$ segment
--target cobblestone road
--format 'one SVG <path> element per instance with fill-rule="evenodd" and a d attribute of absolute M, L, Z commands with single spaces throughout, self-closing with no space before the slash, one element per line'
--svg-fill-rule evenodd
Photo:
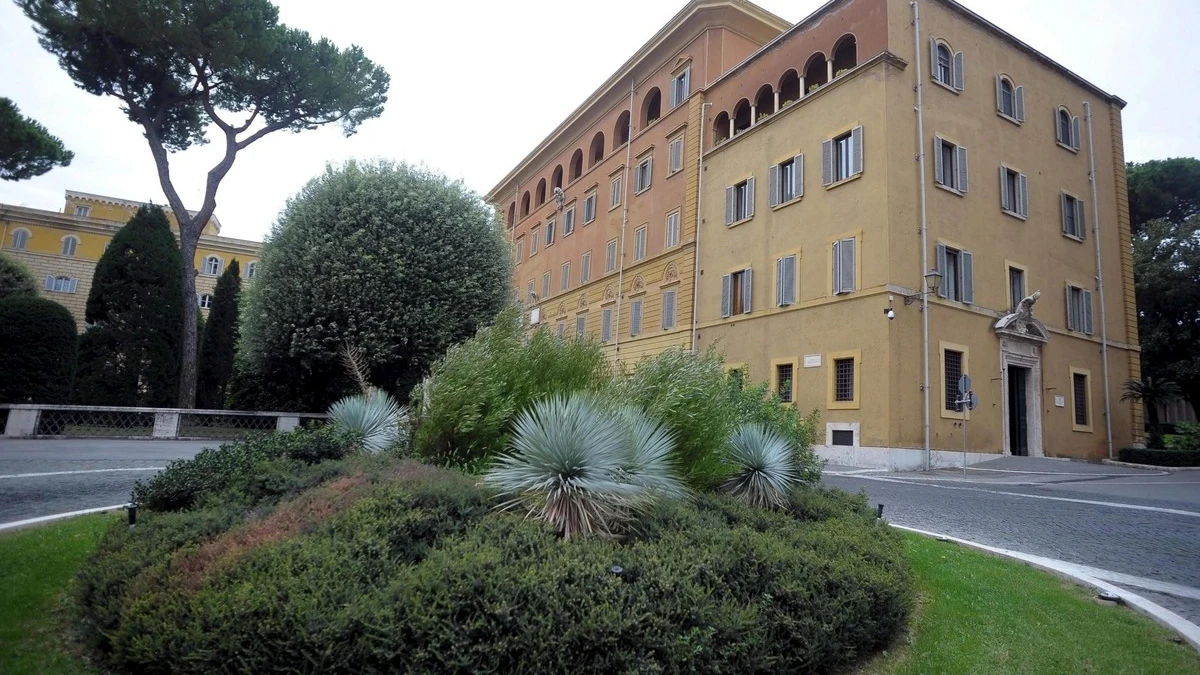
<path fill-rule="evenodd" d="M 852 491 L 865 491 L 872 504 L 885 504 L 885 518 L 894 523 L 986 544 L 1188 587 L 1200 594 L 1200 495 L 1200 471 L 1150 479 L 1132 478 L 1106 479 L 1102 477 L 1036 485 L 997 484 L 902 474 L 825 474 L 824 483 Z M 1135 590 L 1200 625 L 1200 600 Z"/>

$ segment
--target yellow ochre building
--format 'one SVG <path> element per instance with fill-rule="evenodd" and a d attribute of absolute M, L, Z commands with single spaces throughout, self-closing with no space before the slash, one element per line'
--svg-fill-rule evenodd
<path fill-rule="evenodd" d="M 0 252 L 22 261 L 33 271 L 43 295 L 66 306 L 75 318 L 81 332 L 85 327 L 85 307 L 96 265 L 113 236 L 136 212 L 144 203 L 67 190 L 62 213 L 0 203 Z M 203 229 L 194 262 L 197 273 L 197 302 L 203 313 L 209 308 L 217 278 L 232 260 L 238 260 L 243 280 L 253 278 L 261 247 L 259 242 L 220 236 L 221 222 L 213 215 Z M 178 236 L 177 220 L 169 209 L 163 208 L 174 232 Z"/>
<path fill-rule="evenodd" d="M 514 286 L 534 320 L 565 336 L 596 336 L 615 360 L 630 365 L 671 345 L 702 350 L 716 344 L 729 362 L 803 410 L 821 411 L 818 453 L 836 463 L 903 469 L 975 463 L 1001 454 L 1098 459 L 1142 439 L 1141 405 L 1119 401 L 1122 382 L 1139 377 L 1140 366 L 1119 100 L 952 0 L 834 0 L 794 25 L 744 0 L 692 0 L 487 194 L 505 217 L 516 264 Z M 969 374 L 978 405 L 966 413 L 957 401 L 959 377 Z"/>

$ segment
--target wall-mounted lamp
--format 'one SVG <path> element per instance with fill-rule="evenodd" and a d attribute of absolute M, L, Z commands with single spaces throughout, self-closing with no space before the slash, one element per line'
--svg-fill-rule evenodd
<path fill-rule="evenodd" d="M 924 292 L 920 292 L 905 296 L 904 301 L 904 305 L 910 305 L 929 294 L 935 294 L 938 292 L 943 276 L 941 272 L 935 269 L 931 269 L 926 272 L 924 277 L 927 290 Z"/>

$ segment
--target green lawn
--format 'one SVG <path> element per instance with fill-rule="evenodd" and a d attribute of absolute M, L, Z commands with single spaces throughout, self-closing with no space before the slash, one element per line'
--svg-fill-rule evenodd
<path fill-rule="evenodd" d="M 894 651 L 884 654 L 860 671 L 861 675 L 956 673 L 1026 673 L 1030 674 L 1121 673 L 1181 675 L 1200 672 L 1200 654 L 1188 645 L 1174 642 L 1175 634 L 1131 609 L 1095 601 L 1093 592 L 1023 564 L 913 534 L 905 534 L 917 578 L 920 599 L 912 637 Z"/>
<path fill-rule="evenodd" d="M 1130 609 L 1097 603 L 1090 592 L 1030 567 L 911 534 L 905 535 L 916 573 L 921 598 L 911 638 L 860 669 L 859 675 L 990 673 L 1066 674 L 1077 673 L 1200 674 L 1200 653 L 1173 640 L 1173 634 Z M 102 530 L 118 515 L 96 514 L 0 536 L 0 673 L 7 675 L 41 674 L 92 675 L 98 672 L 68 652 L 70 615 L 62 603 L 73 572 L 92 550 Z"/>
<path fill-rule="evenodd" d="M 72 657 L 65 646 L 69 640 L 65 627 L 70 623 L 69 608 L 63 607 L 63 601 L 74 572 L 95 547 L 101 533 L 117 515 L 109 513 L 76 517 L 45 526 L 0 535 L 0 673 L 7 675 L 87 675 L 97 672 L 80 659 Z"/>

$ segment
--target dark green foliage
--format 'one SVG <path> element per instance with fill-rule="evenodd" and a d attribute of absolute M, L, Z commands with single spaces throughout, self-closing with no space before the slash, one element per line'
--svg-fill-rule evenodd
<path fill-rule="evenodd" d="M 23 116 L 14 102 L 7 98 L 0 97 L 0 179 L 14 181 L 22 180 L 45 174 L 55 166 L 68 166 L 73 158 L 73 153 L 65 148 L 61 140 L 51 135 L 45 127 L 31 118 Z"/>
<path fill-rule="evenodd" d="M 1182 157 L 1127 164 L 1127 177 L 1130 217 L 1134 234 L 1138 234 L 1145 223 L 1154 220 L 1163 220 L 1178 224 L 1200 213 L 1200 160 Z"/>
<path fill-rule="evenodd" d="M 1163 431 L 1158 418 L 1159 407 L 1175 401 L 1181 397 L 1182 391 L 1178 385 L 1172 381 L 1147 375 L 1142 380 L 1128 380 L 1122 385 L 1123 392 L 1120 399 L 1123 402 L 1129 400 L 1141 402 L 1146 418 L 1146 426 L 1149 432 L 1148 446 L 1152 448 L 1163 448 Z"/>
<path fill-rule="evenodd" d="M 347 345 L 364 353 L 370 381 L 401 400 L 448 348 L 474 335 L 479 327 L 491 321 L 507 300 L 510 277 L 509 250 L 483 202 L 463 185 L 426 170 L 401 164 L 349 162 L 314 179 L 286 206 L 264 247 L 255 283 L 248 285 L 238 350 L 238 367 L 243 369 L 233 393 L 238 408 L 323 410 L 339 398 L 357 390 L 340 357 Z"/>
<path fill-rule="evenodd" d="M 742 423 L 759 423 L 782 435 L 797 448 L 797 458 L 802 479 L 811 482 L 819 479 L 819 464 L 811 448 L 816 419 L 815 414 L 806 417 L 767 393 L 768 385 L 751 386 L 744 383 L 743 376 L 726 374 L 722 358 L 714 349 L 698 356 L 682 349 L 670 349 L 640 362 L 632 375 L 614 380 L 607 393 L 608 399 L 616 403 L 640 405 L 650 416 L 661 421 L 675 434 L 677 463 L 691 487 L 702 490 L 712 488 L 728 475 L 729 468 L 723 460 L 726 439 Z"/>
<path fill-rule="evenodd" d="M 1169 448 L 1188 451 L 1200 451 L 1200 424 L 1194 423 L 1180 422 L 1175 425 L 1175 433 L 1169 446 Z"/>
<path fill-rule="evenodd" d="M 476 337 L 453 348 L 433 366 L 431 377 L 413 390 L 410 407 L 416 427 L 413 445 L 418 456 L 434 463 L 478 469 L 488 460 L 507 448 L 511 426 L 517 414 L 537 401 L 555 394 L 601 389 L 612 374 L 598 343 L 558 339 L 543 327 L 527 339 L 525 324 L 515 307 L 502 312 L 494 325 L 480 330 Z"/>
<path fill-rule="evenodd" d="M 36 296 L 38 292 L 38 285 L 32 273 L 21 261 L 8 255 L 0 254 L 0 299 L 16 296 Z"/>
<path fill-rule="evenodd" d="M 202 336 L 199 351 L 199 366 L 197 380 L 197 404 L 200 408 L 219 409 L 225 406 L 227 387 L 233 371 L 237 334 L 239 293 L 241 289 L 240 267 L 236 258 L 227 267 L 217 281 L 207 321 L 200 332 Z"/>
<path fill-rule="evenodd" d="M 191 459 L 174 461 L 148 481 L 136 482 L 130 500 L 148 509 L 159 511 L 186 510 L 199 504 L 207 498 L 228 491 L 240 493 L 254 501 L 295 491 L 298 486 L 317 483 L 328 477 L 325 468 L 308 471 L 292 465 L 312 465 L 345 457 L 351 443 L 339 432 L 329 426 L 316 429 L 267 434 L 202 450 Z M 286 475 L 299 475 L 300 483 L 287 483 Z M 272 464 L 278 460 L 285 464 Z"/>
<path fill-rule="evenodd" d="M 180 251 L 165 214 L 157 206 L 143 206 L 113 238 L 97 265 L 87 303 L 86 318 L 92 325 L 85 333 L 81 342 L 76 400 L 83 404 L 133 406 L 169 406 L 177 395 L 181 335 L 182 308 L 180 271 L 183 265 Z"/>
<path fill-rule="evenodd" d="M 697 504 L 665 503 L 647 516 L 640 533 L 623 542 L 595 538 L 563 541 L 540 523 L 517 514 L 488 513 L 484 497 L 465 476 L 401 463 L 391 478 L 373 485 L 353 505 L 284 538 L 269 538 L 253 520 L 209 544 L 197 544 L 234 525 L 221 510 L 151 515 L 133 531 L 113 530 L 85 571 L 79 588 L 90 640 L 117 671 L 145 673 L 289 672 L 325 674 L 391 672 L 412 674 L 553 672 L 590 673 L 768 673 L 837 671 L 859 661 L 900 634 L 913 606 L 910 574 L 899 535 L 864 516 L 862 499 L 810 492 L 807 499 L 822 503 L 802 521 L 785 512 L 756 510 L 724 497 L 702 497 Z M 222 545 L 222 540 L 252 542 L 250 548 Z M 215 546 L 225 557 L 205 556 Z"/>
<path fill-rule="evenodd" d="M 1189 449 L 1168 448 L 1164 449 L 1148 448 L 1123 448 L 1119 450 L 1118 457 L 1120 461 L 1148 465 L 1171 467 L 1200 467 L 1200 447 Z"/>
<path fill-rule="evenodd" d="M 1185 399 L 1196 409 L 1200 411 L 1200 351 L 1195 348 L 1200 342 L 1200 216 L 1192 216 L 1180 224 L 1159 220 L 1147 222 L 1133 241 L 1133 254 L 1139 322 L 1139 336 L 1143 352 L 1143 376 L 1155 380 L 1170 380 L 1178 384 Z"/>
<path fill-rule="evenodd" d="M 76 323 L 68 310 L 56 302 L 34 296 L 15 296 L 0 299 L 0 403 L 65 403 L 70 395 L 73 378 L 77 341 Z"/>

